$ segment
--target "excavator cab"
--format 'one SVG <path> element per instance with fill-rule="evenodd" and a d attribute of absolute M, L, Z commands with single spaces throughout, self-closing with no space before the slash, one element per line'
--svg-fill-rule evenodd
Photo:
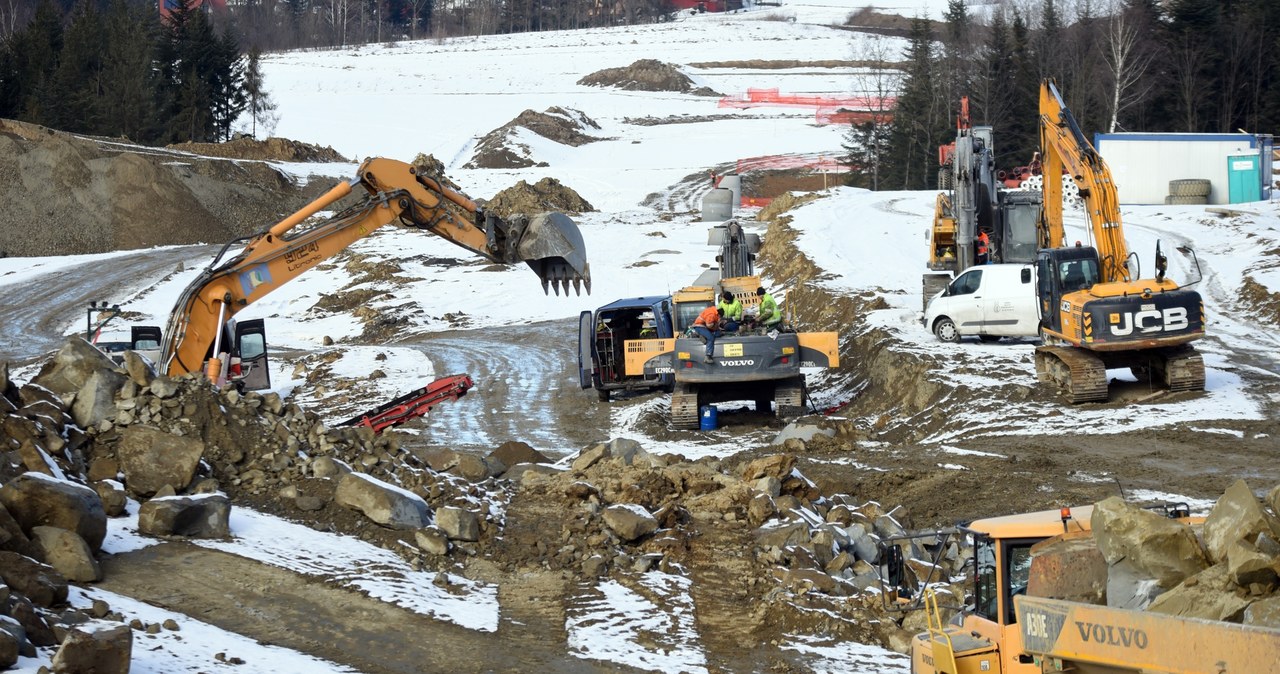
<path fill-rule="evenodd" d="M 1037 257 L 1038 301 L 1041 323 L 1043 327 L 1056 332 L 1062 332 L 1062 313 L 1059 309 L 1065 296 L 1078 291 L 1087 290 L 1099 281 L 1100 261 L 1095 247 L 1077 247 L 1040 250 Z"/>

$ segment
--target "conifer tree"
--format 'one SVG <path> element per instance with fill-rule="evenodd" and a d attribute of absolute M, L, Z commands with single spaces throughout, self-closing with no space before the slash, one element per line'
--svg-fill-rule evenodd
<path fill-rule="evenodd" d="M 888 141 L 889 150 L 884 162 L 884 185 L 897 189 L 926 189 L 936 186 L 937 162 L 937 147 L 949 128 L 948 108 L 940 103 L 936 95 L 937 77 L 935 70 L 935 55 L 929 23 L 925 18 L 917 17 L 911 21 L 906 70 Z"/>
<path fill-rule="evenodd" d="M 250 116 L 251 136 L 256 138 L 259 124 L 263 127 L 264 136 L 273 133 L 277 117 L 275 113 L 276 106 L 265 89 L 261 69 L 261 50 L 255 45 L 249 52 L 244 73 L 244 90 L 247 101 L 247 110 Z"/>
<path fill-rule="evenodd" d="M 106 16 L 106 41 L 102 78 L 105 97 L 101 108 L 105 133 L 122 136 L 140 142 L 158 142 L 161 126 L 156 99 L 160 95 L 154 59 L 157 41 L 161 38 L 156 13 L 126 0 L 113 0 Z"/>
<path fill-rule="evenodd" d="M 82 0 L 74 11 L 72 20 L 64 34 L 64 46 L 59 55 L 58 65 L 52 79 L 54 89 L 58 92 L 59 104 L 48 112 L 47 124 L 63 130 L 86 133 L 108 133 L 103 126 L 102 107 L 106 93 L 103 88 L 102 74 L 106 35 L 101 16 L 89 0 Z"/>

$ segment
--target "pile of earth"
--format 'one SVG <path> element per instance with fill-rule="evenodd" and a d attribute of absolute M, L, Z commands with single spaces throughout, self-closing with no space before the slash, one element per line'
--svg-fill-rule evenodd
<path fill-rule="evenodd" d="M 331 147 L 323 147 L 303 142 L 283 138 L 273 137 L 262 140 L 249 137 L 240 137 L 221 143 L 198 143 L 192 142 L 173 144 L 166 146 L 170 149 L 203 156 L 236 159 L 292 162 L 351 162 Z"/>
<path fill-rule="evenodd" d="M 7 206 L 0 213 L 0 252 L 21 257 L 96 253 L 170 245 L 223 242 L 258 232 L 314 199 L 327 187 L 326 181 L 309 181 L 302 186 L 264 161 L 208 159 L 164 149 L 124 144 L 120 141 L 88 138 L 9 120 L 0 120 L 0 201 Z"/>
<path fill-rule="evenodd" d="M 695 87 L 694 82 L 674 65 L 653 59 L 641 59 L 625 67 L 603 69 L 590 74 L 580 79 L 577 84 L 589 86 L 611 87 L 632 91 L 664 91 L 684 93 L 700 96 L 722 96 L 708 87 Z"/>
<path fill-rule="evenodd" d="M 499 192 L 485 204 L 486 208 L 505 218 L 518 214 L 532 215 L 544 212 L 560 212 L 568 214 L 577 214 L 597 210 L 573 189 L 564 185 L 554 178 L 546 177 L 531 185 L 522 180 L 516 184 Z"/>
<path fill-rule="evenodd" d="M 531 157 L 532 151 L 520 138 L 523 132 L 528 131 L 560 144 L 576 147 L 603 139 L 586 133 L 587 129 L 600 129 L 598 124 L 580 111 L 553 106 L 542 113 L 531 110 L 522 111 L 515 119 L 485 135 L 478 143 L 474 155 L 464 168 L 526 168 L 536 166 L 549 166 L 544 162 L 537 162 Z"/>

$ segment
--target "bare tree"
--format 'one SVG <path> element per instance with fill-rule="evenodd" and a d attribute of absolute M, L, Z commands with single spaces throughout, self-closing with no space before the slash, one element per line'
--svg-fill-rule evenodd
<path fill-rule="evenodd" d="M 1107 130 L 1110 134 L 1116 131 L 1120 112 L 1134 103 L 1145 99 L 1152 89 L 1151 81 L 1145 76 L 1154 56 L 1150 51 L 1141 49 L 1139 30 L 1132 19 L 1119 7 L 1112 7 L 1113 13 L 1107 20 L 1103 51 L 1110 83 L 1110 97 Z"/>
<path fill-rule="evenodd" d="M 1201 109 L 1204 104 L 1204 92 L 1209 90 L 1202 76 L 1202 65 L 1207 57 L 1207 52 L 1202 43 L 1190 34 L 1184 34 L 1175 38 L 1172 44 L 1169 68 L 1174 83 L 1174 99 L 1178 107 L 1177 117 L 1181 118 L 1181 132 L 1200 132 Z"/>

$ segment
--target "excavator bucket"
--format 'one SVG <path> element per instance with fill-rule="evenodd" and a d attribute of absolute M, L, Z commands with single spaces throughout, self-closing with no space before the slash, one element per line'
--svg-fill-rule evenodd
<path fill-rule="evenodd" d="M 519 259 L 527 263 L 540 278 L 545 292 L 552 288 L 558 296 L 562 288 L 566 297 L 571 284 L 577 294 L 581 294 L 582 286 L 590 293 L 591 284 L 589 264 L 586 259 L 584 242 L 577 225 L 568 217 L 560 213 L 543 213 L 531 218 L 516 247 Z"/>

